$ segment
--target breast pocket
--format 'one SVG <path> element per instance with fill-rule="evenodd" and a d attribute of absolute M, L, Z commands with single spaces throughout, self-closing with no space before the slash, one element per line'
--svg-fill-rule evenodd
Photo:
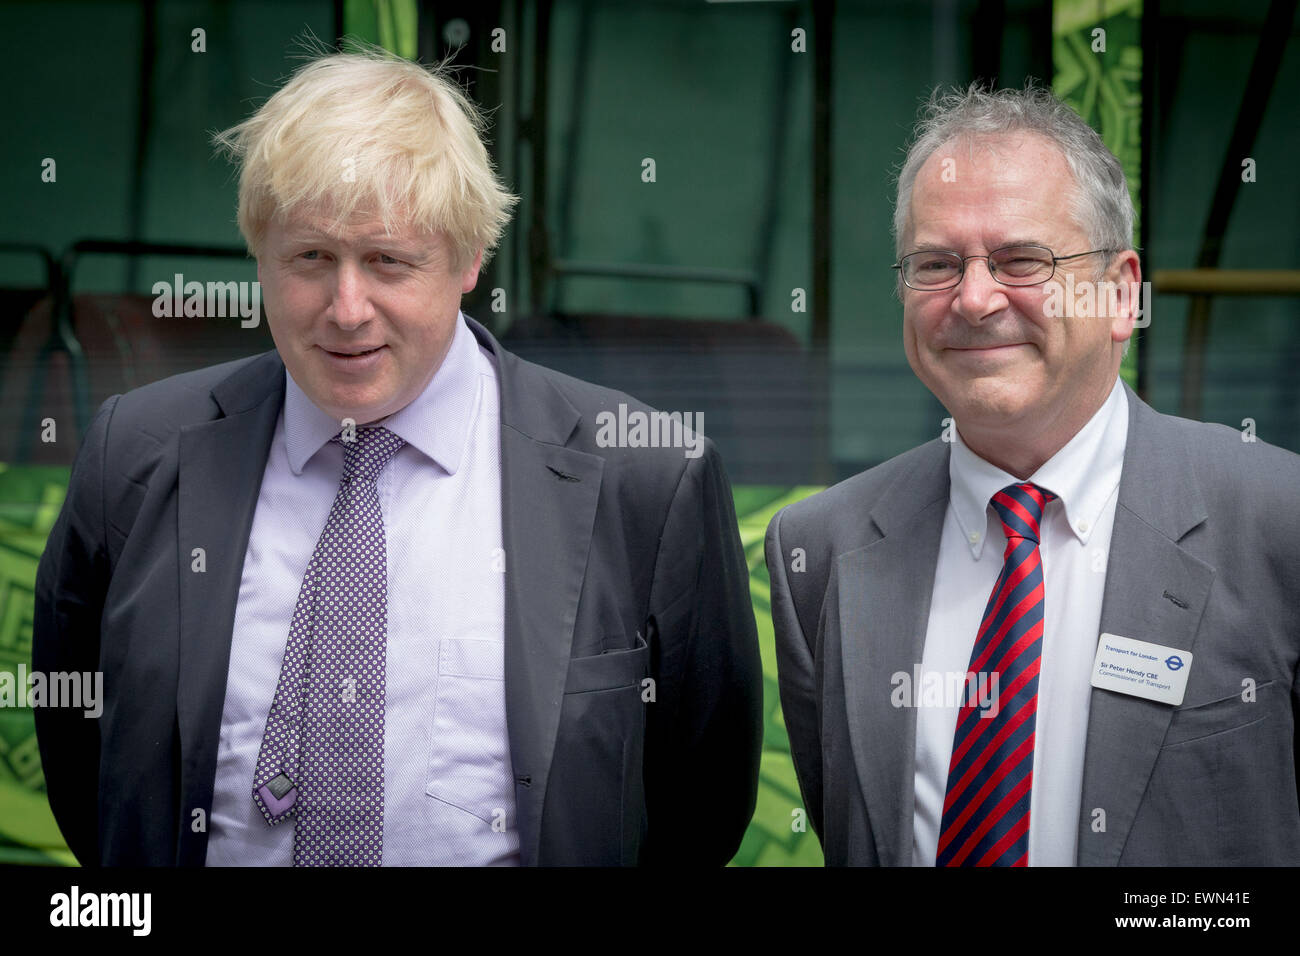
<path fill-rule="evenodd" d="M 512 793 L 511 767 L 508 748 L 504 686 L 504 645 L 499 642 L 469 639 L 445 639 L 440 642 L 437 685 L 429 756 L 426 794 L 466 812 L 490 824 L 503 820 L 508 796 Z"/>

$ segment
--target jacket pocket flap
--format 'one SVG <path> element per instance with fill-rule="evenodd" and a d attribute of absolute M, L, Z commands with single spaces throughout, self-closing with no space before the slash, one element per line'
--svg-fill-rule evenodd
<path fill-rule="evenodd" d="M 636 648 L 586 657 L 572 658 L 569 663 L 565 693 L 570 694 L 613 689 L 635 685 L 648 675 L 649 644 L 638 634 Z"/>
<path fill-rule="evenodd" d="M 1165 747 L 1198 739 L 1244 726 L 1262 719 L 1266 716 L 1273 692 L 1270 688 L 1275 682 L 1271 680 L 1257 685 L 1255 689 L 1256 699 L 1252 702 L 1244 701 L 1240 692 L 1222 699 L 1191 707 L 1180 707 L 1174 711 L 1163 745 Z"/>

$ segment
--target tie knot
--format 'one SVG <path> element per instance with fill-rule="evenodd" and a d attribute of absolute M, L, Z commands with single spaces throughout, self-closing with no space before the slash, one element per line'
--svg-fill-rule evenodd
<path fill-rule="evenodd" d="M 1014 544 L 1013 538 L 1033 541 L 1036 545 L 1040 539 L 1040 527 L 1044 508 L 1048 502 L 1055 499 L 1056 495 L 1030 482 L 1024 482 L 1007 486 L 992 496 L 991 502 L 1003 525 L 1009 548 Z"/>
<path fill-rule="evenodd" d="M 398 435 L 381 426 L 363 426 L 356 429 L 356 438 L 352 441 L 343 441 L 342 434 L 332 437 L 330 441 L 338 443 L 344 448 L 343 480 L 375 481 L 384 467 L 405 443 Z"/>

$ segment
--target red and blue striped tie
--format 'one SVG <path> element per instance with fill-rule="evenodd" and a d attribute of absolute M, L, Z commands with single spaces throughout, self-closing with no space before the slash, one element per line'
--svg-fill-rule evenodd
<path fill-rule="evenodd" d="M 1044 506 L 1057 496 L 1028 482 L 1007 486 L 992 497 L 991 503 L 1001 520 L 1007 537 L 1003 568 L 987 604 L 972 653 L 956 727 L 936 859 L 937 866 L 1027 866 L 1038 685 L 1044 616 L 1044 588 L 1039 546 L 1040 525 Z M 979 702 L 991 700 L 997 708 L 982 709 Z"/>

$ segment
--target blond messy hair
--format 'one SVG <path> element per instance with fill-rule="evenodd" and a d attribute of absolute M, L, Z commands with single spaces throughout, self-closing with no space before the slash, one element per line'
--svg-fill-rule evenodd
<path fill-rule="evenodd" d="M 404 224 L 448 237 L 456 271 L 467 267 L 481 250 L 486 263 L 498 243 L 516 200 L 499 182 L 481 135 L 488 123 L 442 66 L 424 67 L 370 44 L 353 41 L 347 53 L 311 51 L 315 55 L 249 119 L 212 137 L 215 145 L 241 166 L 238 196 L 238 225 L 252 256 L 258 256 L 267 226 L 275 216 L 302 212 L 327 215 L 339 233 L 356 215 L 380 218 L 387 233 Z"/>

